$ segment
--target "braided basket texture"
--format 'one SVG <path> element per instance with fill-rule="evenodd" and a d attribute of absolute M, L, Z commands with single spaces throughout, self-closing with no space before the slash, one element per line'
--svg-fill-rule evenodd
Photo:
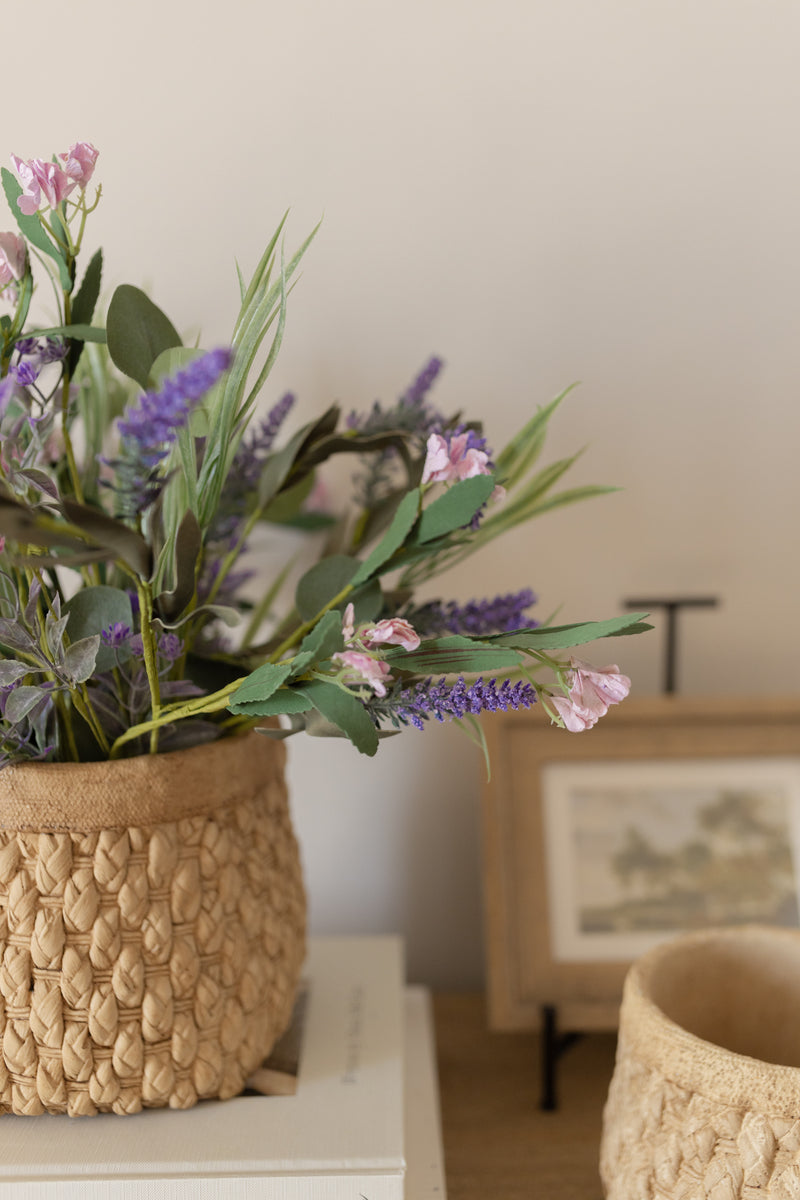
<path fill-rule="evenodd" d="M 800 1200 L 800 932 L 769 927 L 750 926 L 737 929 L 713 930 L 679 938 L 642 957 L 630 971 L 624 989 L 616 1067 L 605 1111 L 601 1155 L 601 1175 L 608 1200 L 763 1200 Z"/>
<path fill-rule="evenodd" d="M 93 1115 L 98 1112 L 133 1113 L 144 1107 L 188 1108 L 204 1097 L 233 1097 L 287 1025 L 304 955 L 305 899 L 297 847 L 289 817 L 281 744 L 255 734 L 174 753 L 93 764 L 31 764 L 0 771 L 0 1113 Z"/>

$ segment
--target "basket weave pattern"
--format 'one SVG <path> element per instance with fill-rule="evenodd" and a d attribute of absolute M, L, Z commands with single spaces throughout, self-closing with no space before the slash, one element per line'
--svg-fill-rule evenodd
<path fill-rule="evenodd" d="M 645 956 L 629 973 L 624 991 L 616 1065 L 604 1113 L 600 1171 L 608 1200 L 800 1200 L 800 1068 L 777 1060 L 782 1040 L 793 1062 L 797 1053 L 797 968 L 800 963 L 800 936 L 795 931 L 749 928 L 686 936 Z M 664 996 L 689 1018 L 686 1025 L 701 1025 L 702 1037 L 674 1021 L 655 1002 Z M 760 1042 L 766 1043 L 770 1057 L 756 1057 Z"/>
<path fill-rule="evenodd" d="M 0 1113 L 134 1113 L 143 1107 L 189 1107 L 202 1098 L 235 1096 L 287 1024 L 303 958 L 305 901 L 297 848 L 288 813 L 281 746 L 254 735 L 245 744 L 223 742 L 175 754 L 76 767 L 38 764 L 0 772 L 0 861 Z M 44 813 L 43 828 L 25 828 L 20 816 L 39 817 Z M 77 827 L 61 828 L 73 808 L 83 813 Z M 138 809 L 147 818 L 143 823 L 118 823 Z M 99 824 L 110 803 L 111 825 Z"/>

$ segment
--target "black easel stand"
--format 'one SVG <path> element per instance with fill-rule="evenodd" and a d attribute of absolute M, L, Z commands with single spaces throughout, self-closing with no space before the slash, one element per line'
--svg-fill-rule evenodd
<path fill-rule="evenodd" d="M 545 1111 L 555 1111 L 557 1107 L 557 1066 L 559 1058 L 566 1050 L 584 1035 L 578 1032 L 559 1033 L 557 1025 L 557 1011 L 555 1005 L 542 1005 L 541 1010 L 542 1027 L 541 1032 L 541 1077 L 542 1087 L 540 1107 Z"/>
<path fill-rule="evenodd" d="M 541 1005 L 541 1053 L 542 1087 L 540 1106 L 543 1111 L 555 1111 L 557 1107 L 557 1064 L 563 1053 L 584 1035 L 575 1031 L 560 1033 L 557 1024 L 557 1010 L 555 1005 Z M 674 694 L 676 690 L 677 636 L 677 613 L 684 608 L 717 607 L 718 597 L 699 597 L 631 599 L 623 602 L 626 609 L 636 611 L 664 610 L 667 617 L 664 654 L 664 674 L 662 691 L 666 694 Z"/>

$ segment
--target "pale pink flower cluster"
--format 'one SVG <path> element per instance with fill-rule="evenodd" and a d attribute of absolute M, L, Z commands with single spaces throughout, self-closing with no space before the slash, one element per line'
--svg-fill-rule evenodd
<path fill-rule="evenodd" d="M 601 717 L 605 715 L 611 705 L 621 702 L 629 694 L 631 683 L 628 677 L 620 673 L 617 665 L 599 668 L 575 658 L 570 658 L 570 670 L 567 676 L 568 696 L 553 694 L 549 700 L 562 719 L 567 730 L 577 732 L 593 727 Z"/>
<path fill-rule="evenodd" d="M 384 645 L 398 645 L 409 651 L 417 649 L 420 644 L 420 638 L 408 621 L 397 617 L 380 621 L 375 624 L 360 626 L 357 635 L 354 623 L 354 605 L 349 603 L 343 615 L 342 630 L 347 649 L 332 656 L 332 660 L 343 664 L 349 671 L 343 677 L 344 682 L 350 684 L 365 684 L 370 686 L 380 698 L 386 695 L 386 684 L 392 682 L 389 664 L 365 651 Z"/>
<path fill-rule="evenodd" d="M 68 152 L 57 155 L 64 167 L 39 159 L 23 160 L 11 154 L 11 161 L 22 185 L 23 192 L 18 199 L 18 206 L 24 215 L 32 215 L 44 207 L 54 207 L 61 203 L 76 187 L 85 188 L 92 176 L 98 152 L 89 142 L 79 142 L 71 146 Z"/>
<path fill-rule="evenodd" d="M 452 482 L 483 474 L 490 474 L 489 460 L 486 453 L 475 448 L 468 448 L 469 432 L 452 436 L 449 440 L 440 434 L 431 434 L 427 441 L 426 454 L 421 483 Z"/>
<path fill-rule="evenodd" d="M 390 668 L 389 664 L 366 653 L 355 650 L 334 653 L 332 660 L 341 663 L 346 669 L 342 677 L 345 684 L 369 685 L 380 698 L 387 694 L 386 683 L 391 681 Z"/>
<path fill-rule="evenodd" d="M 24 239 L 11 232 L 0 232 L 0 288 L 4 287 L 13 282 L 19 281 L 24 276 L 27 260 L 27 249 Z"/>

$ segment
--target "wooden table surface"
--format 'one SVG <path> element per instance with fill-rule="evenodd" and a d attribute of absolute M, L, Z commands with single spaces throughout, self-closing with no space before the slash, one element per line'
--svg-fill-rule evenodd
<path fill-rule="evenodd" d="M 592 1200 L 603 1198 L 597 1167 L 603 1104 L 613 1070 L 615 1041 L 614 1034 L 588 1034 L 566 1050 L 558 1065 L 559 1110 L 550 1113 L 540 1110 L 539 1041 L 537 1034 L 489 1033 L 483 996 L 470 994 L 436 994 L 434 1006 L 448 1200 Z"/>

